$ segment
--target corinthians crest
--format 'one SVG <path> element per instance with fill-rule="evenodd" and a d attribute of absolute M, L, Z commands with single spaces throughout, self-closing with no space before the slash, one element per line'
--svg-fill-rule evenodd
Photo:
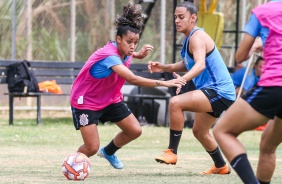
<path fill-rule="evenodd" d="M 80 120 L 79 121 L 81 126 L 84 126 L 88 124 L 89 120 L 88 119 L 88 115 L 86 114 L 82 114 L 79 116 Z"/>

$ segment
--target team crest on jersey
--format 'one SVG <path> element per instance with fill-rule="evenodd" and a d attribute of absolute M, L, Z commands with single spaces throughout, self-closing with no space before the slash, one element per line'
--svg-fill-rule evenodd
<path fill-rule="evenodd" d="M 82 114 L 79 116 L 80 120 L 79 121 L 81 126 L 84 126 L 88 124 L 89 120 L 88 119 L 88 115 L 86 114 Z"/>

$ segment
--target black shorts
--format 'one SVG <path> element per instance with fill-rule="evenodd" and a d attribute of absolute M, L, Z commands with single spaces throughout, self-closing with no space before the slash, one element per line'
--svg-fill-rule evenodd
<path fill-rule="evenodd" d="M 206 112 L 209 114 L 214 117 L 219 118 L 223 111 L 224 111 L 228 109 L 234 102 L 235 101 L 229 100 L 217 94 L 218 93 L 214 90 L 209 88 L 204 88 L 200 90 L 206 95 L 210 102 L 213 110 L 213 112 Z"/>
<path fill-rule="evenodd" d="M 124 102 L 118 102 L 120 103 L 112 104 L 101 110 L 97 111 L 89 110 L 77 109 L 71 106 L 72 110 L 73 120 L 76 130 L 79 130 L 81 126 L 85 126 L 93 124 L 97 124 L 98 126 L 98 122 L 104 123 L 108 121 L 113 122 L 117 122 L 122 120 L 131 114 L 130 110 Z"/>
<path fill-rule="evenodd" d="M 241 98 L 245 100 L 258 112 L 263 115 L 271 119 L 272 119 L 276 116 L 281 119 L 282 119 L 282 87 L 267 87 L 255 86 Z"/>

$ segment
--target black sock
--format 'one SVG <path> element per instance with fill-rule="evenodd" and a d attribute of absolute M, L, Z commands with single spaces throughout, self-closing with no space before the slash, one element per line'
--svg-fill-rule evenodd
<path fill-rule="evenodd" d="M 167 148 L 172 149 L 173 153 L 177 154 L 177 151 L 180 140 L 181 139 L 182 131 L 171 130 L 170 128 L 170 138 L 169 147 Z"/>
<path fill-rule="evenodd" d="M 241 155 L 237 155 L 230 163 L 232 167 L 237 173 L 243 182 L 244 183 L 248 183 L 257 184 L 255 183 L 259 184 L 259 182 L 256 177 L 249 162 L 246 154 L 239 154 Z"/>
<path fill-rule="evenodd" d="M 215 167 L 219 168 L 224 166 L 225 164 L 226 166 L 226 163 L 223 158 L 220 150 L 218 146 L 214 151 L 207 151 L 211 157 L 215 164 Z"/>
<path fill-rule="evenodd" d="M 260 184 L 270 184 L 270 182 L 265 182 L 258 180 Z"/>
<path fill-rule="evenodd" d="M 115 145 L 113 141 L 113 140 L 105 147 L 104 148 L 105 153 L 110 156 L 111 155 L 112 155 L 119 149 L 121 149 Z"/>

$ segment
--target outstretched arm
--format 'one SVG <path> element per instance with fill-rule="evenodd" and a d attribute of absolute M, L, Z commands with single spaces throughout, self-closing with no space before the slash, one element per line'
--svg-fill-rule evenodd
<path fill-rule="evenodd" d="M 162 64 L 159 62 L 153 61 L 149 61 L 148 64 L 148 71 L 149 69 L 150 73 L 157 72 L 187 72 L 187 70 L 183 62 L 184 61 L 176 62 L 178 63 L 168 64 Z"/>
<path fill-rule="evenodd" d="M 178 78 L 167 81 L 158 80 L 154 80 L 146 78 L 133 74 L 133 72 L 123 65 L 121 63 L 120 65 L 116 65 L 111 68 L 121 77 L 131 84 L 139 86 L 153 87 L 157 86 L 174 87 L 181 88 L 181 86 L 186 84 L 186 81 L 182 78 Z"/>

